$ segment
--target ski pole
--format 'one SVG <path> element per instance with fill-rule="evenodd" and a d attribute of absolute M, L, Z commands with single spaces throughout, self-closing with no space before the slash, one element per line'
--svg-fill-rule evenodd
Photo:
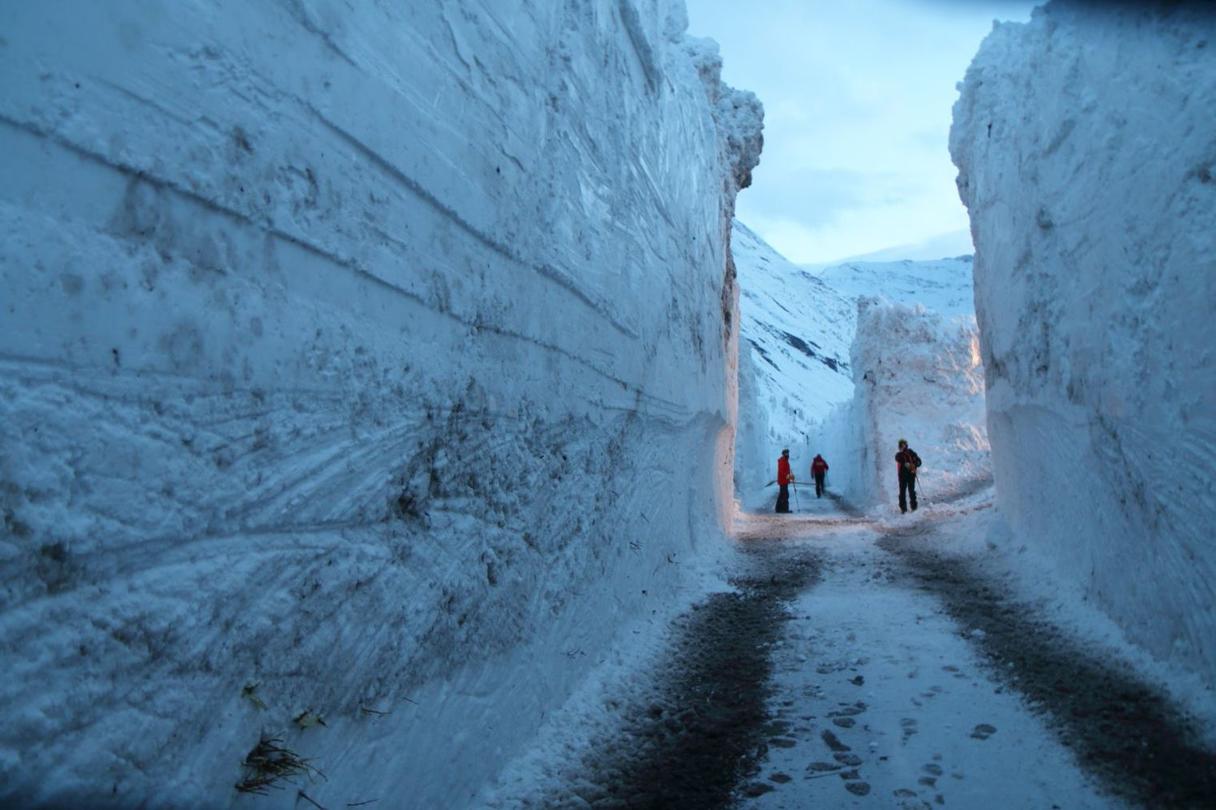
<path fill-rule="evenodd" d="M 791 485 L 794 491 L 795 505 L 795 510 L 800 512 L 800 506 L 797 494 L 797 489 L 796 482 L 791 482 Z"/>

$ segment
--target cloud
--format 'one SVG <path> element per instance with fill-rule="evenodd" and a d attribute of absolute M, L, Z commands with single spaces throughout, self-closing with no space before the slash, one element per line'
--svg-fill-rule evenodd
<path fill-rule="evenodd" d="M 966 229 L 967 222 L 953 183 L 956 174 L 946 147 L 956 87 L 995 16 L 1029 18 L 1032 0 L 914 0 L 776 0 L 747 4 L 732 0 L 688 0 L 691 32 L 719 39 L 724 62 L 723 75 L 729 83 L 754 91 L 766 106 L 765 149 L 752 186 L 739 199 L 740 217 L 792 260 L 808 261 L 869 253 L 892 245 L 916 244 L 935 235 Z"/>
<path fill-rule="evenodd" d="M 907 133 L 907 141 L 910 145 L 930 151 L 935 151 L 944 154 L 948 152 L 949 126 L 927 128 Z"/>
<path fill-rule="evenodd" d="M 876 205 L 897 205 L 907 200 L 916 183 L 893 172 L 866 172 L 847 169 L 804 168 L 786 171 L 779 162 L 766 165 L 763 161 L 754 176 L 754 195 L 750 189 L 742 199 L 747 210 L 765 218 L 789 220 L 811 228 L 831 224 L 845 211 L 866 208 Z"/>

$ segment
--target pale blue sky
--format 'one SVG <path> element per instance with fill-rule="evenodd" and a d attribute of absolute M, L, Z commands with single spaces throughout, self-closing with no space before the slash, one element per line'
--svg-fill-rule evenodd
<path fill-rule="evenodd" d="M 738 197 L 738 217 L 795 263 L 825 262 L 900 246 L 933 243 L 924 250 L 951 255 L 971 252 L 966 213 L 958 199 L 947 143 L 956 86 L 995 19 L 1025 21 L 1036 3 L 1023 0 L 812 0 L 687 0 L 691 34 L 716 38 L 724 58 L 724 80 L 737 87 L 754 91 L 766 106 L 765 149 L 752 186 Z M 908 258 L 937 258 L 910 248 Z"/>

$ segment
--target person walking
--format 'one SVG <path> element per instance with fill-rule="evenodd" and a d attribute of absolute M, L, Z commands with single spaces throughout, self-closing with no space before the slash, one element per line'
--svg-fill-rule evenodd
<path fill-rule="evenodd" d="M 909 500 L 912 512 L 917 511 L 916 478 L 918 469 L 922 463 L 921 459 L 908 445 L 907 440 L 901 438 L 898 443 L 899 450 L 895 456 L 898 467 L 899 481 L 899 505 L 902 513 L 907 513 Z"/>
<path fill-rule="evenodd" d="M 816 454 L 811 465 L 811 473 L 815 483 L 816 498 L 820 498 L 825 490 L 825 476 L 829 466 L 820 454 Z"/>
<path fill-rule="evenodd" d="M 777 463 L 777 481 L 779 488 L 775 512 L 780 513 L 789 513 L 789 486 L 794 480 L 789 461 L 789 449 L 783 449 L 782 454 Z"/>

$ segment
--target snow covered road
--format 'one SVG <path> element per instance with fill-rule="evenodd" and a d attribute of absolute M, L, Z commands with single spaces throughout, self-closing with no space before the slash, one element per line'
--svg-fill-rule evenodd
<path fill-rule="evenodd" d="M 1102 652 L 1066 635 L 948 547 L 950 535 L 966 529 L 992 505 L 986 496 L 928 508 L 902 521 L 869 520 L 802 493 L 801 511 L 793 516 L 743 515 L 736 524 L 738 547 L 730 577 L 734 592 L 713 594 L 672 625 L 666 651 L 656 656 L 648 676 L 631 680 L 605 702 L 615 721 L 594 731 L 570 761 L 547 768 L 550 778 L 499 806 L 618 807 L 939 807 L 1082 808 L 1203 806 L 1216 785 L 1216 757 L 1191 743 L 1195 731 L 1181 713 Z"/>
<path fill-rule="evenodd" d="M 977 807 L 994 798 L 1006 807 L 1109 807 L 1112 802 L 1101 797 L 1078 770 L 1069 753 L 1025 707 L 1017 694 L 1002 687 L 935 596 L 909 585 L 894 556 L 878 547 L 874 530 L 865 524 L 784 540 L 783 554 L 813 553 L 821 562 L 823 582 L 793 600 L 782 637 L 773 650 L 775 677 L 768 709 L 783 731 L 771 738 L 757 772 L 742 793 L 758 795 L 748 806 L 778 808 L 843 806 L 930 807 L 935 805 Z"/>

